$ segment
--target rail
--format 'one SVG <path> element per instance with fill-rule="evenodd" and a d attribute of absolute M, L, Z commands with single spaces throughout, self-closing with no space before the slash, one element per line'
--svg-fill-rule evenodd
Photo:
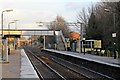
<path fill-rule="evenodd" d="M 29 53 L 30 53 L 39 61 L 49 69 L 53 72 L 58 75 L 60 79 L 66 80 L 64 77 L 55 70 L 52 68 L 41 59 L 32 53 L 30 50 L 26 49 Z M 44 78 L 36 67 L 35 67 L 37 71 L 37 72 L 40 76 L 40 79 L 44 80 Z"/>

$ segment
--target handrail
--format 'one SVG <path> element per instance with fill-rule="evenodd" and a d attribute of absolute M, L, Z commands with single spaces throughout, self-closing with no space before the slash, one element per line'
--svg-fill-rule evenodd
<path fill-rule="evenodd" d="M 64 36 L 62 30 L 60 30 L 60 34 L 64 43 L 64 47 L 65 45 L 66 47 L 66 43 L 67 44 Z M 67 48 L 65 47 L 66 48 L 67 51 Z"/>

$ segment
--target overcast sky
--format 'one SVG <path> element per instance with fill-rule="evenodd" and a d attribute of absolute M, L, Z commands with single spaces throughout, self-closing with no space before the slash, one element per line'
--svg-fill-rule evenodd
<path fill-rule="evenodd" d="M 8 9 L 13 9 L 13 12 L 5 13 L 4 14 L 4 28 L 7 28 L 8 23 L 13 20 L 20 20 L 17 23 L 17 27 L 20 28 L 38 28 L 36 22 L 40 22 L 41 21 L 46 22 L 53 21 L 57 15 L 63 16 L 64 17 L 66 21 L 70 22 L 74 22 L 76 21 L 76 17 L 78 13 L 83 7 L 87 8 L 89 6 L 94 2 L 100 1 L 98 0 L 0 0 L 0 12 L 1 12 Z M 16 26 L 13 24 L 11 24 L 11 28 L 13 28 Z M 0 23 L 1 25 L 1 21 Z"/>

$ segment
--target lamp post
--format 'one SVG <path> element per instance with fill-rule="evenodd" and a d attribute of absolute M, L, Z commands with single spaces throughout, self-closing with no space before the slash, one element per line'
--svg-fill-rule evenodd
<path fill-rule="evenodd" d="M 115 12 L 108 9 L 104 9 L 104 11 L 113 13 L 113 20 L 114 26 L 113 30 L 114 28 L 114 34 L 116 29 L 115 28 L 116 23 L 114 22 L 116 22 L 115 17 L 116 17 L 116 13 Z"/>
<path fill-rule="evenodd" d="M 56 21 L 53 21 L 54 25 L 54 47 L 55 51 L 57 47 L 56 41 L 56 37 L 55 33 L 56 27 Z"/>
<path fill-rule="evenodd" d="M 12 23 L 16 23 L 14 22 L 9 22 L 8 25 L 8 32 L 9 30 L 8 37 L 8 56 L 10 53 L 10 40 L 9 42 L 10 36 L 10 24 Z"/>
<path fill-rule="evenodd" d="M 76 22 L 80 24 L 80 30 L 79 34 L 80 32 L 80 37 L 79 46 L 79 50 L 80 54 L 82 51 L 81 42 L 83 38 L 83 23 L 79 22 Z"/>
<path fill-rule="evenodd" d="M 113 23 L 114 25 L 112 36 L 112 37 L 116 37 L 117 36 L 113 36 L 114 35 L 116 35 L 116 27 L 115 29 L 116 25 L 116 19 L 115 21 L 116 13 L 113 11 L 108 10 L 110 9 L 103 9 L 107 12 L 109 12 L 113 13 Z"/>
<path fill-rule="evenodd" d="M 14 38 L 14 47 L 16 50 L 17 46 L 17 40 L 18 42 L 17 38 Z M 20 21 L 18 20 L 13 20 L 13 21 L 15 24 L 15 30 L 17 30 L 17 21 Z"/>
<path fill-rule="evenodd" d="M 85 38 L 82 39 L 83 43 L 84 53 L 85 56 Z"/>
<path fill-rule="evenodd" d="M 16 23 L 14 22 L 9 22 L 8 25 L 8 29 L 10 32 L 10 24 L 12 23 Z M 10 34 L 9 33 L 9 35 L 10 35 Z"/>
<path fill-rule="evenodd" d="M 15 28 L 17 31 L 17 21 L 20 21 L 18 20 L 13 20 L 13 21 L 15 24 Z"/>
<path fill-rule="evenodd" d="M 116 58 L 115 47 L 116 49 L 116 38 L 115 40 L 116 36 L 116 18 L 115 20 L 116 15 L 115 11 L 112 11 L 108 9 L 103 9 L 107 12 L 109 12 L 113 13 L 113 22 L 114 26 L 112 35 L 113 41 L 113 48 L 114 54 L 114 58 Z"/>
<path fill-rule="evenodd" d="M 6 12 L 10 12 L 14 10 L 10 9 L 10 10 L 6 10 L 2 11 L 1 18 L 1 23 L 2 35 L 1 33 L 2 39 L 2 56 L 1 57 L 3 61 L 3 13 Z"/>

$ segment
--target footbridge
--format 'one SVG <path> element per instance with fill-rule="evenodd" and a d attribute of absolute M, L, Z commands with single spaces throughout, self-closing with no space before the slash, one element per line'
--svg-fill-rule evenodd
<path fill-rule="evenodd" d="M 1 52 L 7 53 L 6 54 L 7 56 L 8 54 L 7 55 L 8 52 L 9 38 L 14 38 L 19 40 L 21 37 L 22 36 L 44 36 L 44 41 L 43 48 L 47 48 L 49 45 L 53 45 L 51 46 L 55 47 L 55 44 L 57 44 L 57 48 L 59 49 L 63 48 L 62 49 L 64 48 L 64 51 L 66 49 L 65 44 L 66 46 L 66 41 L 61 30 L 60 31 L 48 30 L 34 29 L 16 29 L 18 30 L 14 29 L 4 29 L 2 33 L 2 31 L 0 31 L 0 36 L 1 34 L 0 39 L 0 45 L 4 44 L 2 45 L 4 46 L 3 49 L 2 48 L 1 46 L 0 48 Z M 56 43 L 51 43 L 49 39 L 50 39 L 51 37 L 53 42 L 55 41 Z M 6 50 L 2 51 L 4 49 Z M 3 32 L 3 37 L 2 35 Z M 3 43 L 2 42 L 3 40 Z M 1 56 L 1 53 L 0 54 Z"/>
<path fill-rule="evenodd" d="M 55 41 L 56 39 L 56 43 L 58 41 L 58 37 L 62 37 L 61 38 L 65 46 L 66 43 L 65 39 L 61 30 L 60 31 L 56 30 L 58 31 L 51 30 L 47 30 L 35 29 L 16 29 L 18 30 L 14 29 L 9 29 L 11 30 L 7 29 L 5 29 L 4 28 L 3 33 L 3 39 L 9 38 L 7 37 L 20 38 L 22 36 L 44 36 L 45 39 L 45 36 L 52 36 L 56 38 Z M 0 32 L 1 35 L 2 33 L 2 32 Z"/>

